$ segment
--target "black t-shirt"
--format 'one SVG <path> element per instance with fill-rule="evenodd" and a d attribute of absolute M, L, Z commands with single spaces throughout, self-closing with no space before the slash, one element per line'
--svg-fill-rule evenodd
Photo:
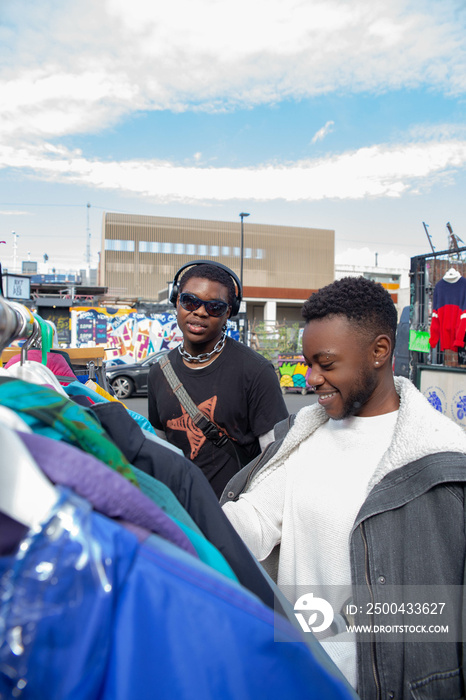
<path fill-rule="evenodd" d="M 220 430 L 244 448 L 249 458 L 253 459 L 260 451 L 258 437 L 272 429 L 276 423 L 285 418 L 288 414 L 273 365 L 259 354 L 242 344 L 228 338 L 223 351 L 215 361 L 206 367 L 191 369 L 185 365 L 177 348 L 168 353 L 175 372 L 196 405 Z M 148 381 L 149 419 L 154 428 L 164 430 L 168 441 L 181 449 L 186 456 L 202 469 L 218 496 L 222 493 L 224 486 L 238 470 L 238 464 L 225 450 L 214 445 L 194 424 L 173 393 L 158 364 L 151 368 Z"/>

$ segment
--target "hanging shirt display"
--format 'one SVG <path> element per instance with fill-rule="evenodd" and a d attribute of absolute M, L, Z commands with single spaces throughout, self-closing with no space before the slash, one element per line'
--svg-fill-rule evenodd
<path fill-rule="evenodd" d="M 456 282 L 452 283 L 443 279 L 438 282 L 434 288 L 432 317 L 429 342 L 433 349 L 440 340 L 440 350 L 457 350 L 464 345 L 464 339 L 466 331 L 466 281 L 465 277 L 460 277 Z"/>

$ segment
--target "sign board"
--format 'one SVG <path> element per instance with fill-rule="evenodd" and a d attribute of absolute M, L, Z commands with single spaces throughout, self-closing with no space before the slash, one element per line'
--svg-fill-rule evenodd
<path fill-rule="evenodd" d="M 3 275 L 3 286 L 5 298 L 13 300 L 30 300 L 30 278 L 27 276 L 22 276 L 7 274 Z"/>
<path fill-rule="evenodd" d="M 466 371 L 447 367 L 437 367 L 434 369 L 418 365 L 418 385 L 421 392 L 428 400 L 435 409 L 452 419 L 456 423 L 466 428 Z"/>
<path fill-rule="evenodd" d="M 80 344 L 86 344 L 94 341 L 94 320 L 91 318 L 79 318 L 77 324 L 77 337 Z"/>

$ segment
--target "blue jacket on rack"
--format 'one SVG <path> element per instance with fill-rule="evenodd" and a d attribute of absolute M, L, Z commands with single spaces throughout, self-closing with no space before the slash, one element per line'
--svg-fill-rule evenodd
<path fill-rule="evenodd" d="M 0 631 L 0 696 L 39 700 L 148 700 L 158 699 L 197 700 L 268 700 L 288 698 L 343 700 L 352 697 L 346 686 L 318 663 L 290 625 L 233 582 L 212 575 L 208 567 L 162 539 L 160 549 L 153 538 L 141 545 L 133 534 L 90 509 L 88 502 L 61 488 L 61 498 L 40 532 L 28 534 L 16 556 L 0 557 L 0 617 L 5 625 Z"/>

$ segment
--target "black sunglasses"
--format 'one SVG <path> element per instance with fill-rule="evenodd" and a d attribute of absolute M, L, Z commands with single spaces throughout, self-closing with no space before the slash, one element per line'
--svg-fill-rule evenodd
<path fill-rule="evenodd" d="M 203 305 L 208 315 L 215 317 L 219 317 L 225 314 L 229 307 L 228 303 L 222 300 L 213 300 L 205 301 L 199 298 L 194 294 L 186 292 L 182 292 L 179 297 L 179 302 L 184 309 L 188 311 L 193 311 L 198 309 Z"/>

